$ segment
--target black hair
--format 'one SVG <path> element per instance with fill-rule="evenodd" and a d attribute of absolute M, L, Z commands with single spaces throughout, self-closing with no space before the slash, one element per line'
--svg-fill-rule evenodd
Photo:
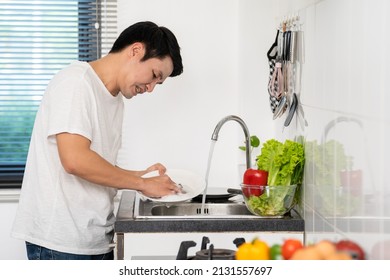
<path fill-rule="evenodd" d="M 114 43 L 109 53 L 115 53 L 119 52 L 128 46 L 136 42 L 140 42 L 144 44 L 145 48 L 145 54 L 142 61 L 152 58 L 164 59 L 167 55 L 171 57 L 173 64 L 173 71 L 169 77 L 174 77 L 180 75 L 183 71 L 182 59 L 180 53 L 180 47 L 174 34 L 166 27 L 156 25 L 155 23 L 148 21 L 143 22 L 139 22 L 132 25 L 125 29 L 119 36 Z"/>

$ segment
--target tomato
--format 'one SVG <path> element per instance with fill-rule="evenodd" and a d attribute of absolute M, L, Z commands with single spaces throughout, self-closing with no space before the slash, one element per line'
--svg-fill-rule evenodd
<path fill-rule="evenodd" d="M 283 260 L 283 257 L 281 253 L 281 245 L 279 244 L 273 244 L 275 245 L 271 246 L 270 251 L 270 259 L 273 260 Z"/>
<path fill-rule="evenodd" d="M 353 259 L 360 260 L 364 260 L 365 258 L 365 254 L 362 248 L 356 243 L 352 241 L 348 240 L 341 240 L 336 243 L 336 249 L 339 251 L 345 252 L 349 254 Z"/>
<path fill-rule="evenodd" d="M 243 179 L 243 183 L 249 185 L 255 185 L 266 186 L 267 184 L 268 177 L 268 173 L 267 171 L 254 169 L 248 168 L 244 173 Z"/>
<path fill-rule="evenodd" d="M 263 241 L 256 239 L 251 243 L 247 242 L 246 242 L 239 246 L 236 252 L 235 256 L 236 260 L 269 260 L 270 258 L 270 254 L 268 244 Z"/>
<path fill-rule="evenodd" d="M 297 239 L 289 239 L 285 240 L 282 246 L 281 251 L 283 258 L 286 260 L 290 259 L 296 250 L 297 250 L 304 247 L 301 241 Z"/>

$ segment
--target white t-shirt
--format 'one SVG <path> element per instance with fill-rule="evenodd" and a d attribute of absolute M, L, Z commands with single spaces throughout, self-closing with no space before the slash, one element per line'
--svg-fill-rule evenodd
<path fill-rule="evenodd" d="M 11 236 L 51 249 L 64 252 L 78 254 L 103 254 L 112 250 L 109 246 L 114 234 L 114 211 L 113 199 L 116 194 L 116 189 L 94 184 L 75 176 L 68 174 L 63 168 L 60 161 L 56 143 L 56 134 L 64 132 L 82 135 L 91 141 L 91 149 L 112 164 L 116 163 L 117 154 L 121 144 L 121 140 L 123 113 L 123 98 L 120 94 L 116 97 L 111 95 L 89 64 L 85 62 L 74 62 L 56 74 L 47 88 L 36 116 L 35 122 L 30 144 L 19 204 Z"/>

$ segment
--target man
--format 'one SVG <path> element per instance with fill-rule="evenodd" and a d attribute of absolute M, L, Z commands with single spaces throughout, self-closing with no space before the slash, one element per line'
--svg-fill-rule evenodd
<path fill-rule="evenodd" d="M 26 241 L 28 259 L 113 259 L 113 252 L 110 246 L 114 233 L 113 199 L 118 189 L 126 189 L 137 190 L 150 197 L 159 197 L 181 191 L 165 173 L 165 167 L 161 164 L 157 163 L 142 171 L 125 170 L 115 165 L 121 141 L 123 110 L 123 97 L 130 99 L 136 95 L 151 92 L 157 84 L 162 84 L 167 77 L 173 77 L 181 74 L 183 69 L 179 46 L 173 33 L 165 27 L 160 27 L 151 22 L 139 22 L 129 27 L 120 34 L 108 55 L 93 62 L 74 62 L 54 76 L 46 90 L 36 117 L 28 154 L 19 205 L 12 232 L 12 236 Z M 142 178 L 145 173 L 158 170 L 159 175 L 151 178 Z"/>

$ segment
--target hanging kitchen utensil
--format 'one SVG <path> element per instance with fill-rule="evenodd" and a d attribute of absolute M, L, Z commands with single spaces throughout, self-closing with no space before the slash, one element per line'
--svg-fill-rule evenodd
<path fill-rule="evenodd" d="M 275 62 L 278 52 L 277 50 L 278 44 L 279 30 L 277 30 L 277 32 L 276 37 L 274 42 L 271 46 L 267 53 L 268 60 L 271 62 L 273 59 L 273 64 L 274 66 Z M 270 76 L 272 75 L 273 69 L 272 67 L 271 71 Z"/>
<path fill-rule="evenodd" d="M 276 41 L 277 39 L 277 47 L 276 45 L 277 51 L 276 56 L 274 64 L 274 68 L 271 75 L 268 86 L 268 91 L 270 95 L 270 96 L 274 97 L 277 101 L 281 101 L 280 100 L 284 91 L 283 70 L 282 68 L 283 64 L 283 47 L 284 41 L 283 37 L 284 35 L 280 36 L 277 36 Z"/>
<path fill-rule="evenodd" d="M 279 30 L 277 30 L 276 37 L 274 42 L 271 46 L 267 53 L 267 57 L 268 59 L 270 72 L 269 75 L 269 81 L 268 86 L 269 100 L 272 113 L 274 113 L 275 110 L 279 103 L 279 99 L 271 93 L 277 89 L 270 87 L 270 85 L 275 69 L 276 60 L 278 55 L 278 48 L 279 34 Z M 278 83 L 277 79 L 274 83 L 274 86 L 278 87 L 277 86 L 277 81 Z"/>
<path fill-rule="evenodd" d="M 275 97 L 275 98 L 279 100 L 281 97 L 284 91 L 284 84 L 282 70 L 282 63 L 281 61 L 277 61 L 275 64 L 275 69 L 272 76 L 271 80 L 270 80 L 268 89 L 271 95 Z"/>
<path fill-rule="evenodd" d="M 283 59 L 283 63 L 285 63 L 290 60 L 290 56 L 291 42 L 291 31 L 287 31 L 283 33 L 283 37 L 284 41 L 283 46 L 283 56 L 282 54 Z"/>
<path fill-rule="evenodd" d="M 291 114 L 295 114 L 291 111 L 292 109 L 295 113 L 296 108 L 295 105 L 296 105 L 296 101 L 294 95 L 294 80 L 295 76 L 294 65 L 289 61 L 290 57 L 289 55 L 286 55 L 286 60 L 284 63 L 284 82 L 285 92 L 284 96 L 286 97 L 286 106 L 280 109 L 280 112 L 274 117 L 279 117 L 285 112 L 288 110 Z M 286 127 L 287 122 L 290 123 L 291 119 L 290 120 L 288 115 L 287 117 L 288 121 L 284 123 Z M 290 48 L 290 42 L 286 45 Z M 291 36 L 291 32 L 289 33 L 290 35 L 288 36 Z M 287 52 L 290 53 L 290 51 Z M 291 39 L 286 39 L 289 40 Z"/>
<path fill-rule="evenodd" d="M 283 95 L 276 109 L 275 110 L 273 117 L 273 121 L 274 120 L 279 117 L 283 114 L 287 107 L 287 97 L 284 95 Z"/>
<path fill-rule="evenodd" d="M 294 115 L 297 109 L 298 103 L 298 99 L 295 93 L 293 93 L 292 98 L 291 104 L 289 108 L 289 112 L 284 123 L 284 125 L 285 127 L 289 126 Z"/>
<path fill-rule="evenodd" d="M 296 97 L 297 103 L 295 113 L 297 122 L 302 130 L 308 125 L 300 99 L 301 82 L 302 70 L 302 65 L 304 61 L 303 38 L 303 32 L 298 29 L 296 24 L 294 24 L 294 31 L 292 31 L 291 46 L 291 52 L 290 61 L 294 66 L 293 88 L 293 91 Z M 288 123 L 287 117 L 285 122 Z"/>
<path fill-rule="evenodd" d="M 289 60 L 293 65 L 296 61 L 297 55 L 297 31 L 291 31 L 291 40 L 290 51 Z"/>
<path fill-rule="evenodd" d="M 275 72 L 271 81 L 276 77 L 278 84 L 276 91 L 272 92 L 273 96 L 275 94 L 279 101 L 279 103 L 274 112 L 273 119 L 275 119 L 283 115 L 286 110 L 289 106 L 289 100 L 288 96 L 290 89 L 289 80 L 290 82 L 290 66 L 288 62 L 290 57 L 291 37 L 291 31 L 287 30 L 287 26 L 285 22 L 282 24 L 283 36 L 278 43 L 281 47 L 277 50 L 281 51 L 280 55 L 278 52 L 278 57 L 275 67 L 278 72 L 275 76 Z"/>

